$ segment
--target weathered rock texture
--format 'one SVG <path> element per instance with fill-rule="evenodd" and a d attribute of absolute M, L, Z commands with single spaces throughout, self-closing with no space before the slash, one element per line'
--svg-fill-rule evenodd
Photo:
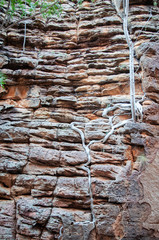
<path fill-rule="evenodd" d="M 157 154 L 159 137 L 159 59 L 158 26 L 159 12 L 157 7 L 133 3 L 130 8 L 129 30 L 135 45 L 135 65 L 136 99 L 141 99 L 145 91 L 147 99 L 142 103 L 144 116 L 142 122 L 133 123 L 130 121 L 125 125 L 116 129 L 108 139 L 106 143 L 96 142 L 90 146 L 91 162 L 88 167 L 91 172 L 91 187 L 93 198 L 93 210 L 90 206 L 91 201 L 90 194 L 88 173 L 84 167 L 88 157 L 83 147 L 80 134 L 71 128 L 70 122 L 79 122 L 75 125 L 84 133 L 86 146 L 92 140 L 101 140 L 112 129 L 108 124 L 108 119 L 102 117 L 103 109 L 114 104 L 129 103 L 129 52 L 123 31 L 122 20 L 117 14 L 114 5 L 109 0 L 84 3 L 78 7 L 72 2 L 64 4 L 64 11 L 61 18 L 54 17 L 45 22 L 40 19 L 27 22 L 27 32 L 26 51 L 22 54 L 24 23 L 21 23 L 1 36 L 1 49 L 0 64 L 2 71 L 8 75 L 6 90 L 1 89 L 0 112 L 0 202 L 0 240 L 51 240 L 55 239 L 72 240 L 132 240 L 136 239 L 151 240 L 159 239 L 159 194 L 158 190 L 159 182 L 158 174 L 159 154 Z M 124 111 L 117 109 L 109 114 L 116 114 L 115 123 L 131 118 L 130 107 Z M 95 219 L 95 228 L 93 224 L 93 215 Z"/>

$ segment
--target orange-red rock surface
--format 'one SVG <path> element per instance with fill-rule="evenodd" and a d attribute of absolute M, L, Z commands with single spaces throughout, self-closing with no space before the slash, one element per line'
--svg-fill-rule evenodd
<path fill-rule="evenodd" d="M 111 1 L 103 1 L 99 0 L 94 3 L 84 1 L 82 5 L 78 6 L 72 2 L 63 2 L 64 11 L 60 17 L 53 17 L 46 22 L 40 19 L 27 22 L 26 51 L 22 53 L 24 22 L 8 30 L 6 35 L 2 33 L 0 39 L 1 48 L 0 55 L 0 68 L 9 77 L 4 91 L 1 87 L 0 100 L 0 240 L 118 240 L 155 240 L 159 239 L 159 213 L 158 209 L 159 195 L 159 180 L 158 173 L 159 157 L 158 153 L 159 145 L 159 42 L 159 8 L 149 5 L 133 2 L 130 8 L 129 21 L 129 30 L 135 46 L 135 61 L 136 101 L 140 100 L 145 93 L 145 100 L 141 103 L 143 107 L 143 122 L 139 118 L 135 124 L 131 121 L 115 130 L 105 143 L 101 141 L 111 130 L 108 119 L 102 116 L 103 110 L 115 104 L 126 104 L 130 102 L 129 89 L 129 51 L 124 34 L 121 19 Z M 71 128 L 71 122 L 78 122 L 77 126 L 84 134 L 86 146 L 93 140 L 100 140 L 90 145 L 90 153 L 91 161 L 86 168 L 90 170 L 92 199 L 90 193 L 90 185 L 88 172 L 84 167 L 88 160 L 88 156 L 83 146 L 80 134 Z M 130 107 L 123 110 L 118 109 L 111 111 L 109 115 L 116 115 L 113 124 L 131 118 Z M 95 221 L 95 226 L 93 226 L 93 216 Z M 93 200 L 93 208 L 90 207 Z"/>

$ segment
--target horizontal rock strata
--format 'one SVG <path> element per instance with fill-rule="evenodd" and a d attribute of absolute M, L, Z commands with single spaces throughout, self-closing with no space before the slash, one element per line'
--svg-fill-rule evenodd
<path fill-rule="evenodd" d="M 24 22 L 19 23 L 5 33 L 1 33 L 0 42 L 1 46 L 0 59 L 0 65 L 2 72 L 7 74 L 8 79 L 5 89 L 0 88 L 0 226 L 0 240 L 51 240 L 55 239 L 72 240 L 133 240 L 137 239 L 150 240 L 159 239 L 158 213 L 157 209 L 159 197 L 157 193 L 158 179 L 156 165 L 158 169 L 158 152 L 159 94 L 158 90 L 159 70 L 159 62 L 158 23 L 159 15 L 158 8 L 151 5 L 131 3 L 129 17 L 129 32 L 134 43 L 135 53 L 135 71 L 136 101 L 141 100 L 145 92 L 146 96 L 142 103 L 143 111 L 143 121 L 139 117 L 136 123 L 130 121 L 115 129 L 106 142 L 102 141 L 112 128 L 110 124 L 110 116 L 115 116 L 113 121 L 114 125 L 131 118 L 130 106 L 129 68 L 129 51 L 123 31 L 122 20 L 116 10 L 114 3 L 108 0 L 104 1 L 100 0 L 93 3 L 84 1 L 79 7 L 73 2 L 63 2 L 63 12 L 60 17 L 54 16 L 45 22 L 39 18 L 27 21 L 26 50 L 22 53 Z M 103 110 L 116 105 L 125 107 L 115 109 L 109 112 L 108 117 L 103 117 Z M 71 122 L 76 122 L 75 126 L 83 133 L 85 145 L 82 141 L 80 133 L 71 128 Z M 90 159 L 89 163 L 86 148 L 93 139 L 89 149 Z"/>

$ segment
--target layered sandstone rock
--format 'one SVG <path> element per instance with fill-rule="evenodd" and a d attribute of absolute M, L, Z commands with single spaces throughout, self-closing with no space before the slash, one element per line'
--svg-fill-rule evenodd
<path fill-rule="evenodd" d="M 135 123 L 131 121 L 115 130 L 105 143 L 101 141 L 111 130 L 108 118 L 102 116 L 104 109 L 117 104 L 128 104 L 130 100 L 129 93 L 129 52 L 122 26 L 122 20 L 116 12 L 115 6 L 109 1 L 96 1 L 95 3 L 85 2 L 79 7 L 72 2 L 63 3 L 64 12 L 60 18 L 54 17 L 45 22 L 40 19 L 27 22 L 26 50 L 22 54 L 23 33 L 24 23 L 21 23 L 1 36 L 1 49 L 0 64 L 2 71 L 8 75 L 6 90 L 1 89 L 0 112 L 0 157 L 0 240 L 50 240 L 54 239 L 73 240 L 107 240 L 120 239 L 127 240 L 140 239 L 149 240 L 159 239 L 158 226 L 158 213 L 157 209 L 159 197 L 157 192 L 158 180 L 157 174 L 158 164 L 158 134 L 159 98 L 158 91 L 159 69 L 158 59 L 159 55 L 158 32 L 158 8 L 146 5 L 131 5 L 130 12 L 129 26 L 132 39 L 135 44 L 135 65 L 136 101 L 141 99 L 145 91 L 146 97 L 142 104 L 144 116 Z M 130 106 L 123 109 L 116 109 L 108 114 L 117 115 L 114 119 L 114 124 L 131 118 Z M 88 161 L 88 154 L 84 148 L 80 134 L 71 127 L 71 122 L 77 122 L 76 126 L 84 133 L 85 146 L 95 140 L 90 146 L 90 154 L 91 160 L 86 169 L 85 165 Z"/>

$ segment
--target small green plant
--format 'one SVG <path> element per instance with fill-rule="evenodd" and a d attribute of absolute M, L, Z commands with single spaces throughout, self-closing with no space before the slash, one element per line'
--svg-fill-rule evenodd
<path fill-rule="evenodd" d="M 7 78 L 5 74 L 1 72 L 0 73 L 0 85 L 4 90 L 4 85 L 7 83 L 5 82 Z"/>
<path fill-rule="evenodd" d="M 76 2 L 80 5 L 82 5 L 83 1 L 84 0 L 79 0 Z"/>
<path fill-rule="evenodd" d="M 143 154 L 138 156 L 136 161 L 139 162 L 146 162 L 147 161 L 147 157 Z"/>
<path fill-rule="evenodd" d="M 153 4 L 156 8 L 157 4 L 157 0 L 153 0 Z"/>
<path fill-rule="evenodd" d="M 120 70 L 124 70 L 128 68 L 128 65 L 126 64 L 121 64 L 119 67 Z"/>
<path fill-rule="evenodd" d="M 40 15 L 44 18 L 46 18 L 50 17 L 55 14 L 58 15 L 62 12 L 62 6 L 60 0 L 51 1 L 43 0 L 35 0 L 37 1 L 31 0 L 9 0 L 11 1 L 5 0 L 0 0 L 0 8 L 3 8 L 4 16 L 4 18 L 1 24 L 0 29 L 1 31 L 4 26 L 5 31 L 6 29 L 7 31 L 9 27 L 13 27 L 16 23 L 30 19 L 34 19 L 35 17 Z M 16 16 L 17 20 L 12 23 L 13 22 L 9 20 Z M 18 19 L 17 17 L 18 15 Z"/>
<path fill-rule="evenodd" d="M 136 162 L 138 162 L 140 165 L 140 171 L 144 170 L 148 163 L 148 161 L 147 157 L 143 154 L 142 154 L 138 156 Z"/>

